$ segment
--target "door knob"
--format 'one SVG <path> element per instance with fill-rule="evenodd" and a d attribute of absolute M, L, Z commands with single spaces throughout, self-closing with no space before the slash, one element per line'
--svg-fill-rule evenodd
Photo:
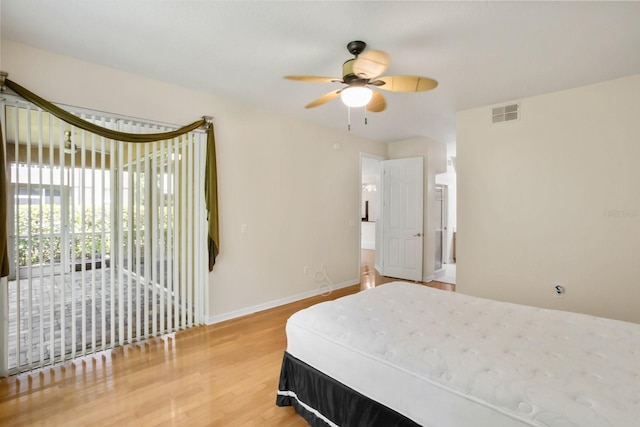
<path fill-rule="evenodd" d="M 421 233 L 417 233 L 417 234 L 412 235 L 415 237 L 420 237 L 423 235 Z"/>

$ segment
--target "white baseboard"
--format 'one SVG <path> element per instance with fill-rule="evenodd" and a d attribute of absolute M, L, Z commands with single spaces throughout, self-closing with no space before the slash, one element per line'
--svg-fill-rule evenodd
<path fill-rule="evenodd" d="M 436 278 L 435 277 L 434 275 L 430 275 L 428 276 L 424 276 L 422 280 L 423 282 L 427 283 L 432 281 Z"/>
<path fill-rule="evenodd" d="M 313 290 L 272 301 L 248 307 L 217 315 L 209 317 L 205 320 L 205 325 L 210 325 L 233 319 L 287 304 L 326 293 L 327 289 L 323 286 L 322 288 L 317 288 Z M 354 285 L 359 283 L 359 279 L 356 279 L 333 285 L 332 289 L 335 290 Z"/>

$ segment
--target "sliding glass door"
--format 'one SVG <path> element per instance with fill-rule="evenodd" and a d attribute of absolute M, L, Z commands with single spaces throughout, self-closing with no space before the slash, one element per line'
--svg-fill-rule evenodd
<path fill-rule="evenodd" d="M 0 360 L 6 360 L 0 372 L 20 372 L 202 323 L 205 311 L 207 275 L 206 218 L 203 189 L 206 136 L 196 131 L 175 139 L 144 144 L 125 143 L 103 138 L 69 125 L 23 101 L 5 99 L 2 108 L 6 161 L 11 183 L 8 220 L 11 273 L 4 290 L 6 302 L 2 308 L 8 321 L 1 325 L 7 345 L 0 351 L 8 351 Z M 128 132 L 165 132 L 169 127 L 79 110 L 78 115 L 99 125 Z"/>

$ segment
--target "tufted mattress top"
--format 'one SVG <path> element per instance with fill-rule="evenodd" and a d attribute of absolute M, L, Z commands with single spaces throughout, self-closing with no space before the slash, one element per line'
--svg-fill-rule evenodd
<path fill-rule="evenodd" d="M 401 413 L 423 426 L 609 426 L 622 427 L 640 426 L 640 325 L 585 315 L 493 301 L 404 282 L 394 282 L 332 301 L 318 304 L 292 315 L 287 323 L 288 353 L 349 387 Z"/>

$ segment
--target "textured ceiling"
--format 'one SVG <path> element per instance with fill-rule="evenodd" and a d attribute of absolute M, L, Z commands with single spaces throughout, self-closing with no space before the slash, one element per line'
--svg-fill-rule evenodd
<path fill-rule="evenodd" d="M 370 48 L 387 51 L 392 61 L 386 75 L 405 74 L 423 75 L 440 81 L 434 91 L 414 94 L 383 92 L 387 99 L 387 110 L 380 114 L 369 113 L 369 125 L 363 125 L 361 109 L 352 112 L 352 134 L 390 142 L 424 135 L 446 143 L 455 143 L 455 111 L 497 103 L 640 73 L 640 2 L 336 2 L 263 2 L 63 0 L 1 0 L 1 36 L 5 38 L 47 50 L 248 103 L 269 110 L 346 130 L 347 109 L 337 100 L 309 111 L 302 107 L 340 84 L 294 82 L 281 78 L 289 73 L 340 77 L 342 63 L 351 56 L 344 47 L 351 40 L 365 40 Z"/>

